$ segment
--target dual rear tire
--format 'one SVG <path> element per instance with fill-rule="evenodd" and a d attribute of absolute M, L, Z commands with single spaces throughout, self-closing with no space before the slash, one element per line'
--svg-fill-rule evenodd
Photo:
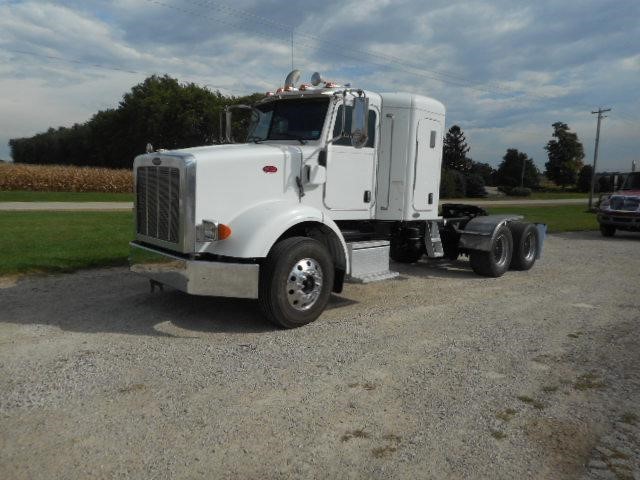
<path fill-rule="evenodd" d="M 525 271 L 532 268 L 536 259 L 539 241 L 538 231 L 535 225 L 528 223 L 514 222 L 509 225 L 503 225 L 497 229 L 492 238 L 489 251 L 472 251 L 470 257 L 471 267 L 476 274 L 491 277 L 500 277 L 509 269 Z"/>

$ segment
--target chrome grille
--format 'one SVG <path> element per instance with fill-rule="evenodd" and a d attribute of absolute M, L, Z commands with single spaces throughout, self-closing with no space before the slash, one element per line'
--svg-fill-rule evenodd
<path fill-rule="evenodd" d="M 627 211 L 636 211 L 640 206 L 640 199 L 633 197 L 616 196 L 612 196 L 610 200 L 610 210 Z"/>
<path fill-rule="evenodd" d="M 179 243 L 180 212 L 179 208 L 180 190 L 180 172 L 179 168 L 149 166 L 143 166 L 137 168 L 136 187 L 136 204 L 137 234 L 173 243 Z"/>

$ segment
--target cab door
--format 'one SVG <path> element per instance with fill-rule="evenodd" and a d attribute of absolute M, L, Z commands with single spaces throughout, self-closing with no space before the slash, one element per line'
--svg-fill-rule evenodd
<path fill-rule="evenodd" d="M 439 190 L 441 170 L 440 168 L 443 136 L 441 122 L 430 118 L 421 118 L 418 123 L 416 137 L 416 152 L 414 170 L 413 201 L 413 208 L 418 211 L 430 211 L 438 209 Z"/>
<path fill-rule="evenodd" d="M 369 109 L 369 137 L 366 145 L 359 149 L 352 146 L 350 138 L 341 138 L 327 146 L 327 158 L 326 162 L 327 176 L 324 193 L 324 201 L 325 207 L 335 213 L 333 218 L 364 219 L 371 218 L 375 192 L 374 188 L 376 157 L 376 136 L 378 116 L 376 109 Z M 340 134 L 342 127 L 342 114 L 343 104 L 337 110 L 333 131 L 334 138 Z M 346 117 L 346 132 L 351 130 L 351 106 L 347 106 Z"/>

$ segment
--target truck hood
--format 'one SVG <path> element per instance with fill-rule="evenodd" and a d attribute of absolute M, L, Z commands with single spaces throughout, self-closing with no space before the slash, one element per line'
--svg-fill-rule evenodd
<path fill-rule="evenodd" d="M 259 208 L 260 204 L 271 201 L 283 201 L 299 202 L 299 193 L 295 178 L 300 176 L 301 159 L 313 156 L 317 147 L 304 145 L 274 144 L 265 143 L 259 144 L 250 143 L 199 147 L 175 151 L 170 153 L 191 156 L 195 161 L 195 224 L 199 225 L 204 220 L 215 221 L 229 225 L 233 231 L 235 221 L 242 213 L 251 208 Z"/>
<path fill-rule="evenodd" d="M 227 163 L 237 161 L 243 161 L 252 159 L 258 161 L 262 161 L 282 159 L 291 157 L 299 159 L 301 152 L 306 156 L 310 154 L 314 151 L 313 147 L 305 145 L 297 145 L 266 143 L 245 143 L 241 144 L 214 145 L 189 148 L 177 150 L 173 150 L 169 153 L 181 155 L 192 155 L 200 165 L 203 162 L 218 162 Z"/>

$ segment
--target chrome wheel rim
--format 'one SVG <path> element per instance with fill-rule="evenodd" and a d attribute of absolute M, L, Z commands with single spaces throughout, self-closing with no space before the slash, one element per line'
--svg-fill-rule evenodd
<path fill-rule="evenodd" d="M 529 262 L 532 261 L 535 256 L 536 252 L 536 238 L 534 233 L 530 232 L 527 236 L 524 241 L 523 247 L 524 257 L 525 261 Z"/>
<path fill-rule="evenodd" d="M 500 266 L 504 265 L 506 262 L 508 251 L 507 253 L 508 248 L 506 239 L 504 235 L 500 235 L 496 240 L 493 250 L 494 259 L 496 264 Z"/>
<path fill-rule="evenodd" d="M 302 311 L 308 310 L 315 304 L 319 297 L 322 290 L 323 278 L 323 274 L 322 269 L 317 261 L 311 258 L 304 258 L 295 263 L 291 270 L 287 279 L 286 287 L 287 299 L 291 307 L 297 310 Z"/>

